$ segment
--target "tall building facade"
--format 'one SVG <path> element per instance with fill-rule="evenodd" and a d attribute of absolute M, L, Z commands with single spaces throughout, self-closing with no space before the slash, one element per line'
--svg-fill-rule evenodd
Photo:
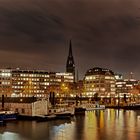
<path fill-rule="evenodd" d="M 63 97 L 65 93 L 69 94 L 71 90 L 71 86 L 72 86 L 74 81 L 74 77 L 72 73 L 62 73 L 58 72 L 54 73 L 56 72 L 51 72 L 50 74 L 49 72 L 50 78 L 50 83 L 49 81 L 50 85 L 48 86 L 48 90 L 49 92 L 53 92 L 57 93 L 55 95 L 59 97 Z"/>
<path fill-rule="evenodd" d="M 125 94 L 127 98 L 131 100 L 131 96 L 132 98 L 134 93 L 132 92 L 135 86 L 138 86 L 138 81 L 131 76 L 127 79 L 123 78 L 123 76 L 119 74 L 117 74 L 115 75 L 116 83 L 116 93 L 120 98 L 124 98 L 124 96 Z"/>
<path fill-rule="evenodd" d="M 45 97 L 45 96 L 47 93 L 47 85 L 48 87 L 50 83 L 49 82 L 49 73 L 45 71 L 37 70 L 13 70 L 11 71 L 12 73 L 11 72 L 12 80 L 12 96 L 19 97 L 19 96 L 24 97 L 33 97 L 31 96 L 40 97 Z"/>
<path fill-rule="evenodd" d="M 74 77 L 74 82 L 75 80 L 75 65 L 72 51 L 72 44 L 70 39 L 69 50 L 69 52 L 66 65 L 66 72 L 68 73 L 72 73 Z"/>
<path fill-rule="evenodd" d="M 11 96 L 12 92 L 12 74 L 10 69 L 0 69 L 0 95 L 2 96 L 3 95 L 7 96 Z"/>
<path fill-rule="evenodd" d="M 92 69 L 90 69 L 88 70 L 85 75 L 84 80 L 84 91 L 83 96 L 88 97 L 93 97 L 95 93 L 99 93 L 97 94 L 101 97 L 115 97 L 115 79 L 114 72 L 108 69 L 100 68 L 96 67 Z"/>
<path fill-rule="evenodd" d="M 38 97 L 46 97 L 50 91 L 51 92 L 61 93 L 61 87 L 63 84 L 66 89 L 66 87 L 69 88 L 65 85 L 69 85 L 74 82 L 74 77 L 72 73 L 65 73 L 53 72 L 49 72 L 41 70 L 30 70 L 12 69 L 1 69 L 0 72 L 0 97 L 3 95 L 9 97 L 33 97 L 31 96 Z"/>

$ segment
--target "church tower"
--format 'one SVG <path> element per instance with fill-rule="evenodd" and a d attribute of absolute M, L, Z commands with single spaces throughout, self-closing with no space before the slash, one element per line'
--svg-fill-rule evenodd
<path fill-rule="evenodd" d="M 69 50 L 69 52 L 66 65 L 66 72 L 71 73 L 73 73 L 74 77 L 74 82 L 75 80 L 75 65 L 73 56 L 72 51 L 72 44 L 70 39 Z"/>

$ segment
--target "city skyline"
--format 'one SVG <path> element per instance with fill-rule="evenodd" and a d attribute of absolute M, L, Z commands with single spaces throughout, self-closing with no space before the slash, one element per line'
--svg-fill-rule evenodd
<path fill-rule="evenodd" d="M 96 66 L 111 69 L 116 73 L 120 73 L 129 75 L 131 71 L 135 73 L 135 78 L 140 79 L 139 71 L 140 67 L 138 61 L 140 58 L 139 54 L 140 46 L 139 36 L 140 34 L 139 18 L 140 13 L 138 5 L 140 4 L 138 0 L 111 1 L 111 0 L 104 1 L 76 0 L 63 0 L 59 1 L 55 0 L 49 0 L 46 2 L 45 0 L 35 1 L 21 0 L 20 2 L 7 0 L 8 1 L 2 0 L 0 3 L 0 27 L 1 25 L 0 34 L 0 67 L 18 67 L 30 69 L 44 69 L 48 71 L 65 71 L 65 67 L 69 48 L 69 40 L 72 39 L 73 54 L 75 62 L 76 68 L 79 72 L 80 78 L 83 78 L 87 70 Z"/>

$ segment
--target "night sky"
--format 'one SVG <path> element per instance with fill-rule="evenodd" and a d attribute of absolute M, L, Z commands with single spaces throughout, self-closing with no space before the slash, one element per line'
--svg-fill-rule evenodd
<path fill-rule="evenodd" d="M 19 67 L 23 69 L 44 69 L 48 71 L 53 71 L 64 72 L 69 46 L 69 40 L 72 39 L 73 53 L 76 65 L 76 69 L 78 69 L 80 77 L 82 78 L 87 70 L 96 66 L 111 69 L 117 73 L 122 73 L 127 76 L 131 71 L 135 73 L 135 78 L 140 80 L 140 17 L 140 0 L 0 0 L 0 68 L 12 67 Z"/>

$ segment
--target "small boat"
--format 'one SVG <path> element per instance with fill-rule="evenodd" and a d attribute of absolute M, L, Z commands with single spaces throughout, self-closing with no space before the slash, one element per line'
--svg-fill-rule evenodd
<path fill-rule="evenodd" d="M 0 121 L 7 121 L 16 120 L 17 118 L 17 113 L 16 113 L 13 111 L 0 111 Z"/>
<path fill-rule="evenodd" d="M 47 115 L 39 115 L 35 116 L 37 122 L 41 122 L 46 121 L 60 119 L 70 119 L 74 114 L 74 112 L 72 108 L 68 108 L 60 107 L 56 106 L 58 107 L 49 108 Z"/>
<path fill-rule="evenodd" d="M 59 105 L 58 107 L 58 104 L 55 108 L 51 108 L 49 109 L 49 113 L 47 114 L 52 115 L 52 114 L 56 115 L 57 118 L 62 118 L 60 117 L 65 118 L 66 118 L 74 116 L 74 108 L 72 107 L 66 107 L 68 106 L 64 107 L 66 106 L 61 106 Z"/>
<path fill-rule="evenodd" d="M 85 107 L 86 111 L 99 110 L 104 110 L 105 109 L 105 105 L 93 104 L 84 104 L 86 105 L 82 105 Z"/>

